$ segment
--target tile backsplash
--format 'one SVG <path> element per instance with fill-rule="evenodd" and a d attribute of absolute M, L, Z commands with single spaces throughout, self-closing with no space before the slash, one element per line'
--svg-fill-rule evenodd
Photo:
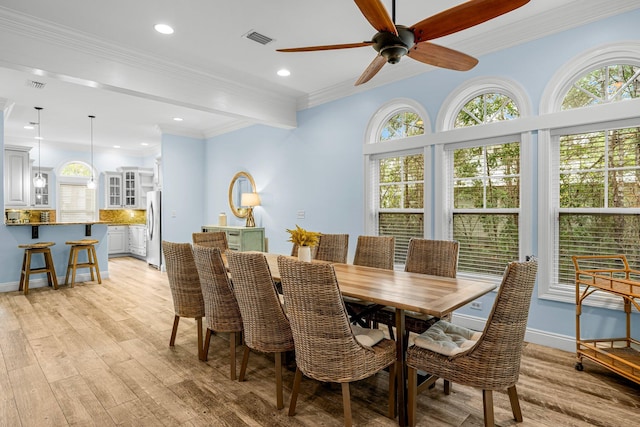
<path fill-rule="evenodd" d="M 130 224 L 144 224 L 146 221 L 146 210 L 142 209 L 111 209 L 107 210 L 99 210 L 99 220 L 113 223 Z"/>

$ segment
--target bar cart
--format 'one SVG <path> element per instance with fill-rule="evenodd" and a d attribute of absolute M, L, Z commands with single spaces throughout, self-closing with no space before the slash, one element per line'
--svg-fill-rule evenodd
<path fill-rule="evenodd" d="M 579 371 L 583 370 L 582 359 L 586 358 L 609 369 L 626 378 L 640 384 L 640 341 L 631 337 L 631 317 L 632 305 L 640 312 L 640 270 L 630 269 L 625 255 L 595 255 L 591 256 L 572 256 L 575 268 L 576 284 L 576 350 L 577 361 L 574 367 Z M 603 291 L 623 298 L 626 321 L 626 337 L 616 338 L 580 339 L 580 321 L 583 301 L 597 291 Z"/>

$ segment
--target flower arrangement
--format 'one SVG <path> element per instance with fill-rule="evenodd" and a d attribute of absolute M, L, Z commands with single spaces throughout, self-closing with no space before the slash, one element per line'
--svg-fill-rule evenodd
<path fill-rule="evenodd" d="M 285 230 L 290 234 L 290 238 L 288 241 L 298 245 L 299 246 L 315 246 L 318 244 L 320 235 L 322 233 L 316 232 L 308 231 L 296 225 L 296 229 L 292 230 L 288 229 Z"/>

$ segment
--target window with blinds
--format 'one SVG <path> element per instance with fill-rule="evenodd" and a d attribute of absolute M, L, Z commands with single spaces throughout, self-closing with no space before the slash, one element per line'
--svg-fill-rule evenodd
<path fill-rule="evenodd" d="M 640 229 L 640 126 L 560 135 L 556 148 L 558 162 L 556 180 L 556 206 L 558 211 L 556 229 L 555 261 L 557 283 L 571 285 L 576 281 L 571 255 L 595 255 L 624 254 L 631 265 L 640 265 L 640 247 L 639 243 Z"/>
<path fill-rule="evenodd" d="M 508 143 L 459 148 L 446 149 L 447 161 L 450 168 L 449 173 L 450 237 L 460 243 L 458 272 L 495 276 L 502 276 L 505 266 L 510 262 L 519 259 L 519 225 L 520 189 L 520 142 L 509 142 Z"/>
<path fill-rule="evenodd" d="M 77 222 L 94 221 L 96 217 L 96 190 L 87 188 L 86 183 L 80 184 L 71 184 L 61 183 L 59 186 L 58 200 L 59 206 L 59 222 Z"/>
<path fill-rule="evenodd" d="M 419 154 L 406 155 L 381 158 L 374 160 L 375 182 L 375 189 L 377 193 L 377 218 L 378 236 L 395 236 L 395 264 L 404 264 L 410 238 L 415 237 L 424 238 L 424 154 Z"/>

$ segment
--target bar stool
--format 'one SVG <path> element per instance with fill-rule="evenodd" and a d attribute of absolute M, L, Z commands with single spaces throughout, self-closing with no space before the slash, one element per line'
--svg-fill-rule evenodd
<path fill-rule="evenodd" d="M 72 274 L 71 283 L 71 287 L 74 287 L 76 272 L 78 268 L 89 268 L 91 276 L 91 281 L 95 280 L 94 275 L 94 269 L 99 285 L 101 282 L 101 278 L 94 244 L 99 243 L 98 240 L 82 239 L 83 240 L 67 241 L 66 244 L 71 245 L 67 270 L 65 278 L 65 285 L 68 284 L 69 275 Z M 78 263 L 78 255 L 81 250 L 86 250 L 87 256 L 87 262 L 83 263 Z"/>
<path fill-rule="evenodd" d="M 19 291 L 23 291 L 26 296 L 29 290 L 29 285 L 30 275 L 46 273 L 49 286 L 53 286 L 55 290 L 58 289 L 58 284 L 53 261 L 52 259 L 50 247 L 56 244 L 53 242 L 37 242 L 39 243 L 25 244 L 18 245 L 19 248 L 24 249 L 24 253 L 20 279 L 19 286 Z M 32 255 L 39 253 L 43 254 L 45 266 L 44 267 L 38 268 L 31 268 L 31 263 Z"/>

